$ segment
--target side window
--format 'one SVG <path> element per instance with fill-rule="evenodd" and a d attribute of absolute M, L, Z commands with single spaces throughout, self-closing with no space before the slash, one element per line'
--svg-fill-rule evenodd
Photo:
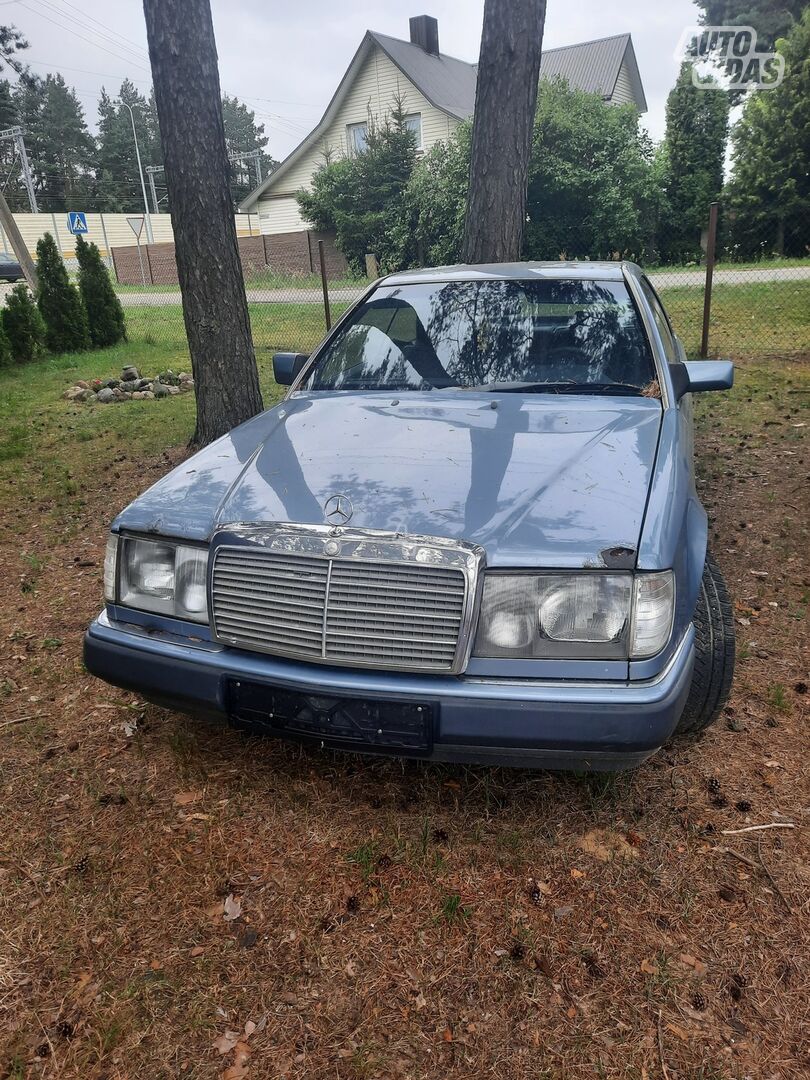
<path fill-rule="evenodd" d="M 642 289 L 650 305 L 655 323 L 662 341 L 667 361 L 674 364 L 678 359 L 678 352 L 668 318 L 656 293 L 647 278 L 643 277 L 641 281 Z"/>
<path fill-rule="evenodd" d="M 367 149 L 368 126 L 364 121 L 363 123 L 356 123 L 347 125 L 347 144 L 349 156 L 354 156 L 363 152 Z"/>

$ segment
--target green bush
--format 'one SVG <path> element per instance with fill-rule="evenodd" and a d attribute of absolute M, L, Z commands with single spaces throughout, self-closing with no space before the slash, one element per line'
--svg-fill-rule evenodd
<path fill-rule="evenodd" d="M 13 359 L 9 340 L 0 322 L 0 368 L 5 367 L 11 364 Z"/>
<path fill-rule="evenodd" d="M 9 345 L 11 358 L 18 363 L 26 363 L 32 361 L 43 351 L 45 338 L 45 327 L 41 316 L 33 297 L 26 284 L 20 284 L 15 286 L 6 297 L 6 304 L 2 311 L 2 329 Z"/>
<path fill-rule="evenodd" d="M 37 266 L 39 282 L 38 297 L 38 306 L 46 327 L 45 343 L 50 351 L 57 353 L 83 350 L 89 348 L 91 343 L 86 310 L 79 292 L 70 282 L 61 256 L 51 233 L 46 233 L 37 243 Z"/>
<path fill-rule="evenodd" d="M 79 267 L 79 290 L 87 312 L 91 342 L 97 348 L 109 346 L 126 339 L 126 329 L 123 311 L 119 300 L 114 291 L 106 268 L 103 263 L 96 243 L 86 241 L 80 234 L 76 241 L 76 251 Z"/>

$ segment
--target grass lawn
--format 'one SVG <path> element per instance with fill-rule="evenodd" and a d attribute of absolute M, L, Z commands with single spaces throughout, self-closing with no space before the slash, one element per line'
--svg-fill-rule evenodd
<path fill-rule="evenodd" d="M 257 289 L 264 288 L 297 290 L 321 290 L 322 286 L 320 275 L 298 275 L 278 273 L 267 267 L 267 271 L 249 273 L 244 280 L 247 289 Z M 158 293 L 171 292 L 179 292 L 179 284 L 126 285 L 113 281 L 116 292 L 124 294 L 150 292 Z M 368 286 L 370 282 L 368 278 L 355 278 L 349 276 L 342 278 L 330 279 L 328 285 L 330 290 L 348 288 L 360 290 Z"/>
<path fill-rule="evenodd" d="M 733 357 L 744 355 L 810 355 L 810 281 L 785 281 L 734 285 L 720 284 L 713 287 L 710 332 L 710 354 Z M 703 316 L 703 291 L 688 286 L 661 288 L 660 293 L 676 331 L 683 341 L 689 355 L 697 356 L 699 351 Z"/>
<path fill-rule="evenodd" d="M 62 389 L 79 376 L 109 375 L 134 362 L 146 372 L 187 366 L 185 349 L 136 343 L 0 373 L 0 744 L 0 1076 L 5 1080 L 277 1080 L 498 1080 L 675 1077 L 691 1080 L 806 1076 L 806 837 L 807 625 L 810 585 L 806 466 L 810 412 L 810 364 L 743 362 L 734 391 L 698 401 L 698 486 L 710 516 L 710 540 L 732 591 L 739 638 L 735 692 L 722 718 L 698 744 L 675 743 L 635 774 L 596 777 L 385 761 L 314 751 L 207 726 L 88 677 L 81 660 L 82 634 L 101 604 L 102 561 L 109 520 L 181 458 L 193 421 L 192 396 L 93 407 L 59 400 Z M 262 386 L 268 403 L 278 394 L 261 351 Z M 788 820 L 796 828 L 724 833 Z"/>
<path fill-rule="evenodd" d="M 310 352 L 326 334 L 323 306 L 317 303 L 257 303 L 248 305 L 254 342 L 257 352 L 262 350 L 277 351 L 288 350 Z M 159 306 L 127 307 L 125 311 L 128 334 L 133 342 L 180 348 L 185 347 L 186 335 L 180 303 Z M 349 305 L 345 302 L 333 302 L 330 306 L 335 321 Z"/>

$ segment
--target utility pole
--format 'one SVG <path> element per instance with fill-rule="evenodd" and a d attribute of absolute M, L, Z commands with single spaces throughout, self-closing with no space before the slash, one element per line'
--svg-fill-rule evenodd
<path fill-rule="evenodd" d="M 156 215 L 160 213 L 159 206 L 159 201 L 157 195 L 155 183 L 155 174 L 164 172 L 164 166 L 155 166 L 149 165 L 145 170 L 148 177 L 153 206 L 153 211 Z"/>
<path fill-rule="evenodd" d="M 0 222 L 9 238 L 13 249 L 24 275 L 32 291 L 36 294 L 38 287 L 38 278 L 35 264 L 29 253 L 21 234 L 3 194 L 0 191 Z"/>
<path fill-rule="evenodd" d="M 19 126 L 14 126 L 0 131 L 0 139 L 13 139 L 20 158 L 22 177 L 28 195 L 31 213 L 39 213 L 30 166 L 24 142 L 23 129 Z"/>
<path fill-rule="evenodd" d="M 257 187 L 261 184 L 262 180 L 261 165 L 261 149 L 254 149 L 253 151 L 243 152 L 234 151 L 228 155 L 231 161 L 241 161 L 246 162 L 253 161 L 254 165 Z"/>
<path fill-rule="evenodd" d="M 121 104 L 128 109 L 130 114 L 138 169 L 142 192 L 145 215 L 145 220 L 147 235 L 147 242 L 151 244 L 154 240 L 144 178 L 134 118 L 133 107 L 121 99 Z"/>

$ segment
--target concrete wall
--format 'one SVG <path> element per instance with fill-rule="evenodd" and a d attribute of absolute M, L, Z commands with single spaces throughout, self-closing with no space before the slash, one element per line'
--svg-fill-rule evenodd
<path fill-rule="evenodd" d="M 14 218 L 30 252 L 34 256 L 37 240 L 48 231 L 54 236 L 63 255 L 69 264 L 75 259 L 75 237 L 69 232 L 67 213 L 16 213 Z M 109 257 L 112 248 L 137 247 L 136 237 L 126 218 L 142 216 L 135 214 L 101 214 L 87 213 L 86 218 L 88 229 L 85 239 L 96 242 L 103 257 Z M 163 242 L 174 242 L 170 214 L 152 214 L 151 219 L 156 246 Z M 235 219 L 238 236 L 257 236 L 260 232 L 258 215 L 236 214 Z M 0 250 L 12 254 L 11 244 L 0 225 Z M 147 242 L 145 225 L 140 235 L 142 243 Z"/>

